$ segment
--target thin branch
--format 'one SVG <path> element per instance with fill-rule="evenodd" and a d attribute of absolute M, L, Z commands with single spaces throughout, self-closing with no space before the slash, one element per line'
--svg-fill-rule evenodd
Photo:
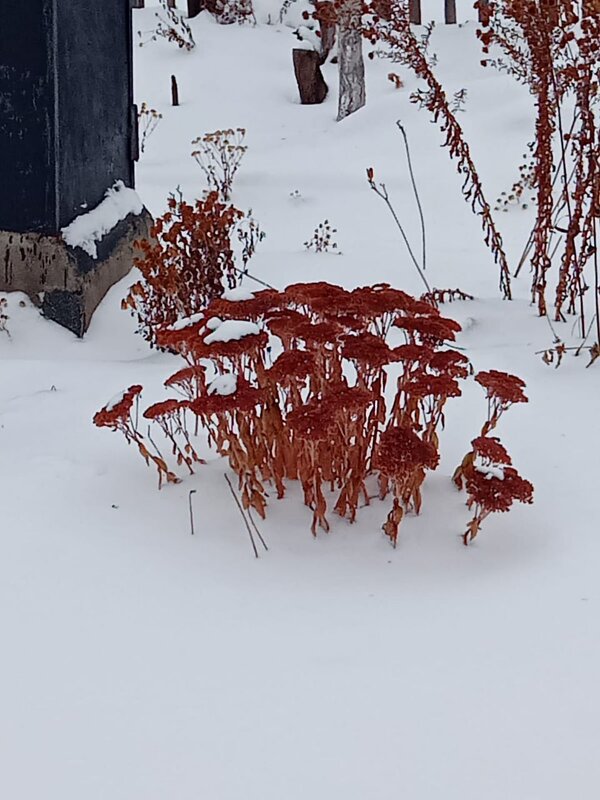
<path fill-rule="evenodd" d="M 252 531 L 245 514 L 242 506 L 230 480 L 228 476 L 224 473 L 224 477 L 229 487 L 238 508 L 241 514 L 248 532 L 254 553 L 257 560 L 259 557 L 258 551 L 255 543 Z"/>
<path fill-rule="evenodd" d="M 194 516 L 192 500 L 192 495 L 196 493 L 196 490 L 190 490 L 188 495 L 189 503 L 190 524 L 191 530 L 191 535 L 194 535 L 195 531 L 194 520 Z"/>
<path fill-rule="evenodd" d="M 407 134 L 400 120 L 395 122 L 402 135 L 405 148 L 408 167 L 412 185 L 418 210 L 420 219 L 422 238 L 422 267 L 424 272 L 426 269 L 426 233 L 424 216 L 414 174 Z"/>
<path fill-rule="evenodd" d="M 374 182 L 372 169 L 368 169 L 367 174 L 368 182 L 370 187 L 386 204 L 402 236 L 411 259 L 415 267 L 429 294 L 433 294 L 431 288 L 425 276 L 421 267 L 415 257 L 403 227 L 390 200 L 388 192 L 385 184 L 381 183 L 378 185 Z"/>

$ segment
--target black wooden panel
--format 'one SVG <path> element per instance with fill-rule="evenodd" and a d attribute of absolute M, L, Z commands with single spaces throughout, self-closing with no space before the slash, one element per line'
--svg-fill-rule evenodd
<path fill-rule="evenodd" d="M 60 169 L 59 174 L 59 222 L 62 227 L 82 212 L 82 206 L 93 207 L 100 202 L 107 188 L 120 178 L 129 186 L 133 186 L 132 141 L 131 13 L 129 0 L 58 0 L 59 130 Z"/>
<path fill-rule="evenodd" d="M 45 232 L 56 228 L 54 156 L 55 148 L 54 131 L 54 94 L 52 38 L 48 35 L 52 30 L 52 0 L 27 0 L 27 2 L 2 2 L 0 9 L 0 229 L 20 231 L 27 230 Z"/>
<path fill-rule="evenodd" d="M 28 232 L 56 233 L 84 210 L 100 202 L 107 188 L 119 178 L 132 187 L 134 179 L 132 154 L 136 119 L 132 111 L 131 9 L 129 0 L 0 0 L 0 229 Z"/>

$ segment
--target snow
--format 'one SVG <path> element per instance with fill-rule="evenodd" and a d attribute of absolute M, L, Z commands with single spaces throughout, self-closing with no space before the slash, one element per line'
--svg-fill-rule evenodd
<path fill-rule="evenodd" d="M 175 322 L 168 326 L 168 329 L 172 331 L 179 331 L 196 324 L 200 322 L 204 319 L 204 315 L 202 312 L 194 314 L 179 319 Z"/>
<path fill-rule="evenodd" d="M 106 191 L 105 197 L 97 207 L 77 217 L 61 231 L 64 241 L 72 248 L 81 248 L 93 258 L 97 259 L 97 246 L 104 236 L 115 228 L 117 224 L 123 220 L 130 214 L 140 214 L 143 209 L 143 204 L 137 193 L 133 189 L 126 187 L 122 181 L 118 181 Z"/>
<path fill-rule="evenodd" d="M 250 273 L 279 288 L 299 280 L 328 280 L 350 287 L 384 280 L 413 293 L 422 289 L 386 209 L 365 184 L 368 165 L 385 181 L 400 217 L 418 245 L 418 218 L 395 124 L 400 117 L 407 130 L 428 228 L 428 279 L 438 287 L 459 287 L 477 299 L 453 303 L 443 312 L 469 325 L 456 340 L 478 369 L 503 369 L 524 377 L 531 403 L 509 409 L 497 431 L 520 473 L 536 485 L 535 503 L 490 517 L 471 547 L 460 543 L 469 512 L 449 479 L 486 417 L 484 393 L 471 381 L 447 408 L 440 467 L 425 482 L 422 514 L 403 521 L 397 550 L 392 550 L 380 530 L 388 507 L 374 499 L 353 526 L 331 514 L 332 532 L 313 540 L 301 491 L 293 484 L 283 501 L 270 496 L 267 520 L 256 521 L 270 549 L 256 561 L 226 481 L 227 463 L 202 447 L 206 465 L 158 493 L 155 476 L 121 436 L 92 426 L 91 417 L 118 387 L 143 383 L 145 406 L 168 397 L 162 382 L 184 362 L 147 347 L 120 304 L 134 276 L 115 285 L 101 305 L 83 342 L 44 319 L 22 295 L 8 295 L 9 338 L 0 336 L 0 632 L 0 792 L 9 800 L 307 800 L 594 800 L 600 780 L 600 606 L 597 465 L 600 424 L 594 401 L 600 390 L 600 368 L 569 356 L 558 371 L 547 367 L 535 353 L 553 341 L 549 327 L 530 306 L 527 269 L 514 282 L 514 302 L 499 300 L 495 264 L 482 243 L 478 222 L 460 196 L 461 179 L 441 145 L 444 137 L 408 99 L 417 83 L 402 66 L 367 60 L 367 107 L 336 124 L 335 64 L 323 67 L 331 92 L 323 106 L 300 107 L 289 54 L 296 41 L 286 26 L 219 27 L 203 14 L 191 21 L 198 48 L 183 54 L 164 40 L 136 49 L 136 96 L 164 114 L 138 166 L 137 191 L 152 214 L 161 214 L 175 185 L 191 200 L 206 187 L 190 156 L 190 140 L 207 131 L 243 124 L 249 147 L 236 178 L 232 201 L 241 209 L 251 208 L 268 235 L 249 265 Z M 532 99 L 507 76 L 482 69 L 474 24 L 435 29 L 431 42 L 448 93 L 467 87 L 469 99 L 461 117 L 490 202 L 516 179 L 523 147 L 532 136 Z M 513 266 L 528 234 L 533 211 L 514 209 L 497 217 Z M 321 220 L 334 219 L 345 254 L 336 259 L 305 251 L 302 244 Z M 135 29 L 151 30 L 156 1 L 135 12 Z M 182 106 L 170 107 L 170 74 L 178 77 Z M 397 91 L 386 78 L 393 68 L 407 86 Z M 459 19 L 474 15 L 468 0 L 458 4 Z M 570 341 L 572 320 L 554 326 Z M 424 19 L 443 4 L 423 1 Z M 189 501 L 193 504 L 196 532 L 190 536 Z"/>
<path fill-rule="evenodd" d="M 217 317 L 212 317 L 207 320 L 205 328 L 206 327 L 208 330 L 215 331 L 218 327 L 222 325 L 223 321 Z"/>
<path fill-rule="evenodd" d="M 239 301 L 250 300 L 254 298 L 255 294 L 245 286 L 235 287 L 235 288 L 226 290 L 222 295 L 223 299 L 230 301 Z"/>
<path fill-rule="evenodd" d="M 476 458 L 474 461 L 473 466 L 476 471 L 485 476 L 487 480 L 494 478 L 501 480 L 504 480 L 505 474 L 503 465 L 490 464 L 489 462 L 484 462 L 480 459 Z"/>
<path fill-rule="evenodd" d="M 105 406 L 105 410 L 109 412 L 111 411 L 122 402 L 126 395 L 127 391 L 126 389 L 113 396 Z"/>
<path fill-rule="evenodd" d="M 208 386 L 208 394 L 210 395 L 217 394 L 223 396 L 228 396 L 234 394 L 237 389 L 237 375 L 232 373 L 227 373 L 227 374 L 216 376 Z"/>
<path fill-rule="evenodd" d="M 250 335 L 255 335 L 260 333 L 260 329 L 257 324 L 249 321 L 231 319 L 222 322 L 208 335 L 204 338 L 204 342 L 208 345 L 218 342 L 228 342 L 238 340 Z"/>

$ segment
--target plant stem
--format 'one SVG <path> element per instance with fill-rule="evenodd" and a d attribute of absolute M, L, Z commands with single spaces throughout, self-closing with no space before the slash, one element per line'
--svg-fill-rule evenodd
<path fill-rule="evenodd" d="M 241 514 L 248 532 L 254 553 L 255 556 L 258 560 L 259 556 L 258 551 L 255 543 L 251 528 L 249 524 L 245 514 L 242 506 L 230 480 L 228 476 L 224 473 L 224 477 L 229 487 L 234 499 L 237 506 Z"/>
<path fill-rule="evenodd" d="M 418 191 L 414 174 L 407 135 L 402 123 L 398 120 L 396 124 L 402 135 L 406 153 L 408 167 L 420 219 L 422 238 L 422 266 L 424 272 L 426 269 L 426 231 L 423 211 Z"/>
<path fill-rule="evenodd" d="M 191 535 L 194 535 L 195 531 L 194 522 L 194 517 L 192 501 L 192 495 L 196 493 L 196 490 L 190 490 L 188 495 L 189 503 L 190 524 L 191 530 Z"/>
<path fill-rule="evenodd" d="M 418 263 L 415 257 L 405 232 L 399 219 L 390 201 L 386 186 L 382 182 L 378 187 L 373 180 L 369 178 L 369 184 L 371 188 L 386 204 L 402 236 L 412 261 L 417 271 L 427 290 L 427 293 L 432 294 L 432 291 L 420 265 Z"/>

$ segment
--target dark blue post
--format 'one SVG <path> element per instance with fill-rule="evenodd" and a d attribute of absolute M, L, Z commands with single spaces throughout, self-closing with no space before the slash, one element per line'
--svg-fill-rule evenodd
<path fill-rule="evenodd" d="M 45 312 L 81 335 L 93 310 L 108 285 L 126 270 L 121 246 L 119 269 L 109 266 L 110 278 L 101 277 L 126 232 L 124 227 L 99 248 L 99 258 L 95 262 L 77 248 L 66 253 L 72 268 L 70 278 L 61 284 L 46 263 L 38 266 L 32 258 L 21 264 L 14 248 L 15 234 L 29 235 L 28 242 L 35 242 L 33 254 L 45 250 L 44 260 L 61 258 L 60 253 L 47 250 L 73 218 L 100 204 L 107 189 L 120 180 L 128 187 L 134 187 L 134 162 L 137 156 L 137 116 L 133 101 L 131 0 L 29 0 L 25 2 L 3 2 L 0 11 L 0 264 L 5 274 L 0 273 L 0 289 L 20 289 L 32 295 L 45 293 Z M 47 298 L 47 294 L 58 291 L 63 293 L 62 297 Z M 94 299 L 90 300 L 90 286 L 95 280 Z"/>

